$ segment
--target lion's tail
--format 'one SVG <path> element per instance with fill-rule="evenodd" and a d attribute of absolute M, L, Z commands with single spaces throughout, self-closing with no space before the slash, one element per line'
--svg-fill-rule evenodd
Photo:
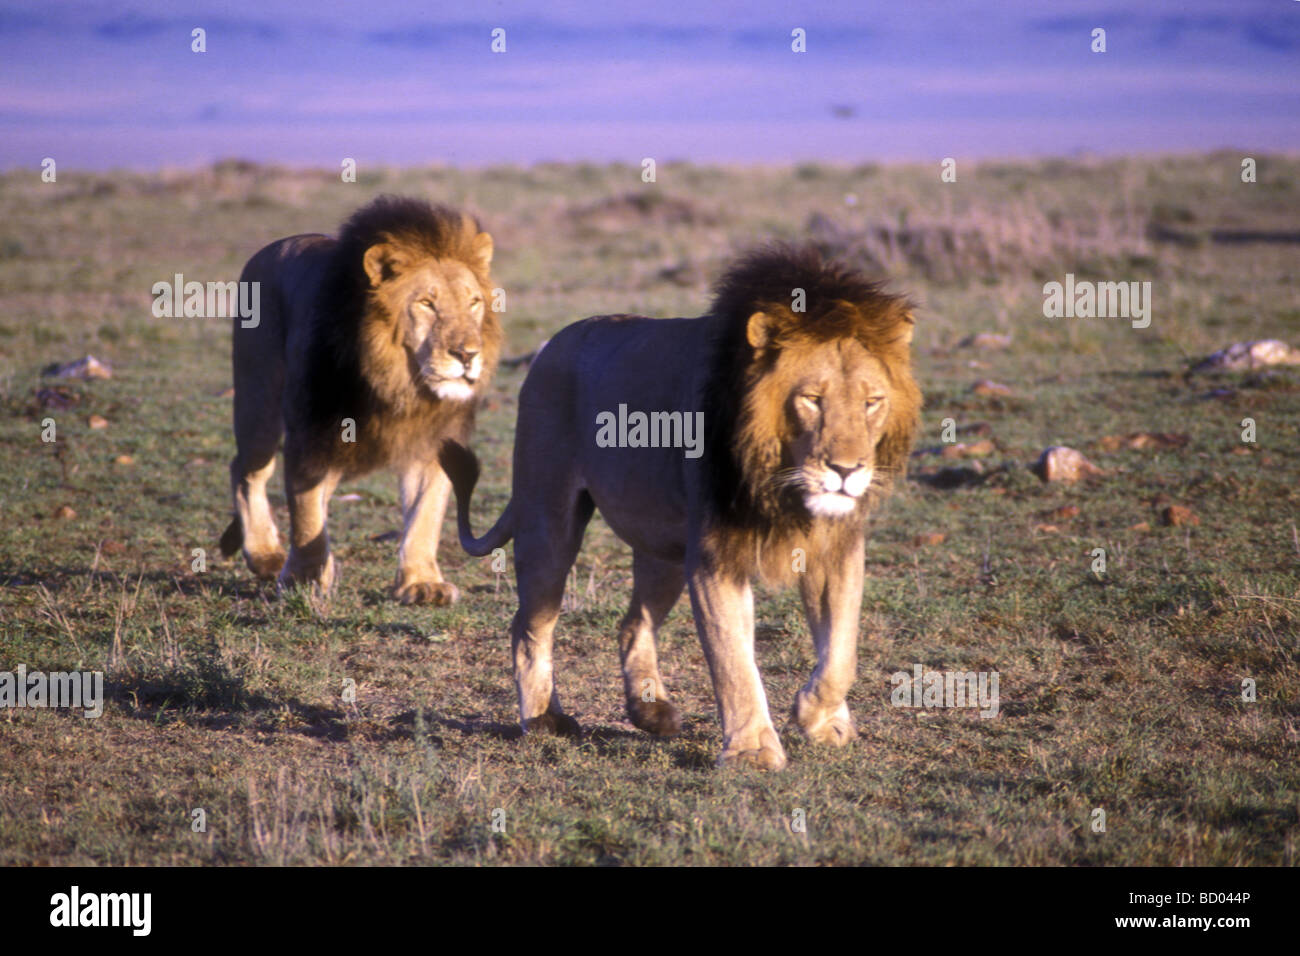
<path fill-rule="evenodd" d="M 513 521 L 513 500 L 490 530 L 482 538 L 475 538 L 471 528 L 469 515 L 470 499 L 479 476 L 480 469 L 477 457 L 468 449 L 453 440 L 443 441 L 439 454 L 439 462 L 451 480 L 456 498 L 459 541 L 464 551 L 474 557 L 485 556 L 510 541 L 514 534 Z"/>

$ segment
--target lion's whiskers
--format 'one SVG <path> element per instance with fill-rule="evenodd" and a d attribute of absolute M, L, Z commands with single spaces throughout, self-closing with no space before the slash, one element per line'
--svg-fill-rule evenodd
<path fill-rule="evenodd" d="M 782 490 L 788 488 L 808 488 L 809 480 L 805 471 L 798 466 L 778 470 L 768 477 L 765 483 L 776 490 Z"/>

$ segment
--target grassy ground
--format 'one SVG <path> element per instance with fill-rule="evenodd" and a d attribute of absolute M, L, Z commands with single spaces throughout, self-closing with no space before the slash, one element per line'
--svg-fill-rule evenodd
<path fill-rule="evenodd" d="M 1296 247 L 1230 232 L 1298 230 L 1300 161 L 1259 157 L 1259 183 L 1242 184 L 1236 154 L 1187 158 L 962 165 L 957 184 L 940 184 L 937 167 L 734 169 L 662 164 L 652 185 L 632 166 L 387 170 L 344 185 L 332 175 L 225 163 L 209 171 L 85 176 L 62 170 L 56 185 L 29 171 L 0 175 L 0 669 L 103 669 L 110 699 L 99 720 L 50 711 L 0 710 L 0 863 L 519 863 L 1296 864 L 1300 809 L 1299 580 L 1300 368 L 1187 377 L 1188 363 L 1234 341 L 1277 336 L 1300 346 Z M 941 421 L 987 425 L 994 449 L 977 463 L 922 454 L 872 529 L 858 681 L 850 698 L 863 738 L 845 751 L 814 750 L 786 731 L 791 766 L 779 775 L 714 770 L 720 739 L 707 672 L 684 601 L 661 635 L 661 667 L 686 720 L 680 739 L 653 741 L 624 721 L 614 630 L 630 590 L 630 556 L 598 519 L 591 526 L 556 639 L 560 693 L 588 731 L 580 741 L 518 738 L 504 629 L 514 608 L 510 579 L 444 540 L 443 567 L 465 595 L 454 609 L 400 608 L 386 597 L 396 560 L 396 481 L 383 474 L 341 488 L 330 517 L 343 583 L 328 605 L 275 594 L 214 554 L 229 512 L 226 464 L 232 452 L 226 322 L 151 317 L 149 287 L 177 272 L 201 281 L 235 278 L 245 258 L 270 239 L 300 231 L 330 231 L 352 207 L 388 190 L 472 206 L 496 235 L 510 353 L 525 352 L 570 320 L 607 311 L 698 315 L 717 270 L 738 248 L 768 238 L 810 236 L 891 278 L 919 301 L 916 362 L 927 401 L 920 450 L 940 446 Z M 795 594 L 759 592 L 759 660 L 779 726 L 813 661 Z M 1000 672 L 1001 715 L 890 707 L 890 674 L 916 665 Z M 1153 323 L 1042 317 L 1042 283 L 1064 276 L 1153 283 Z M 476 504 L 479 527 L 505 503 L 519 370 L 500 373 L 475 442 L 488 470 Z M 91 353 L 114 364 L 113 380 L 68 384 L 67 410 L 40 407 L 41 367 Z M 1106 474 L 1072 486 L 1042 484 L 1026 468 L 1050 444 L 1082 449 Z M 1182 447 L 1126 449 L 1103 439 L 1140 431 L 1185 434 Z M 1013 336 L 1006 350 L 959 348 L 963 337 L 984 330 Z M 1168 505 L 1189 507 L 1200 523 L 1165 526 Z M 986 377 L 1011 387 L 1009 397 L 971 392 Z M 40 441 L 42 418 L 56 418 L 58 442 Z M 1257 421 L 1258 442 L 1242 443 L 1242 418 Z M 1107 550 L 1107 573 L 1092 573 L 1093 548 Z M 192 571 L 193 548 L 208 550 L 207 571 Z M 1242 701 L 1242 679 L 1257 681 L 1258 700 Z M 355 705 L 339 696 L 345 678 L 357 682 Z M 194 809 L 205 810 L 206 832 L 191 829 Z"/>

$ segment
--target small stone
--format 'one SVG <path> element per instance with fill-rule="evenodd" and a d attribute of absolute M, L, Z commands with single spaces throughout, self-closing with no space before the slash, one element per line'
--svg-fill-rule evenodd
<path fill-rule="evenodd" d="M 1075 449 L 1064 446 L 1052 446 L 1045 450 L 1032 468 L 1040 479 L 1046 482 L 1060 481 L 1065 482 L 1073 482 L 1082 477 L 1100 475 L 1105 473 Z"/>
<path fill-rule="evenodd" d="M 1129 526 L 1129 530 L 1143 532 L 1147 532 L 1152 529 L 1148 521 L 1143 521 Z"/>
<path fill-rule="evenodd" d="M 88 423 L 89 428 L 97 430 L 107 428 L 109 424 L 108 419 L 96 414 L 90 416 L 87 423 Z"/>
<path fill-rule="evenodd" d="M 997 396 L 1004 397 L 1012 395 L 1013 391 L 1009 386 L 991 380 L 983 379 L 977 382 L 972 386 L 971 391 L 978 395 L 987 396 Z"/>
<path fill-rule="evenodd" d="M 58 507 L 53 513 L 53 518 L 61 520 L 76 518 L 77 514 L 70 506 L 65 504 Z"/>
<path fill-rule="evenodd" d="M 1011 335 L 986 332 L 981 332 L 962 339 L 958 344 L 958 348 L 974 348 L 988 350 L 995 350 L 1006 349 L 1011 345 L 1012 339 Z"/>
<path fill-rule="evenodd" d="M 132 455 L 123 454 L 118 456 L 114 459 L 115 464 L 122 466 L 130 466 L 134 465 L 135 461 Z"/>
<path fill-rule="evenodd" d="M 1194 367 L 1192 372 L 1247 370 L 1276 365 L 1300 365 L 1300 349 L 1293 349 L 1287 343 L 1274 339 L 1235 343 L 1209 356 Z"/>
<path fill-rule="evenodd" d="M 943 543 L 947 537 L 945 533 L 931 532 L 916 535 L 913 540 L 913 545 L 918 547 L 939 545 Z"/>
<path fill-rule="evenodd" d="M 1060 529 L 1056 526 L 1051 524 L 1038 524 L 1034 526 L 1034 532 L 1042 534 L 1052 534 L 1059 533 Z"/>
<path fill-rule="evenodd" d="M 1172 526 L 1179 526 L 1188 525 L 1197 526 L 1201 523 L 1199 517 L 1187 507 L 1176 505 L 1169 505 L 1162 511 L 1162 520 L 1165 525 Z"/>
<path fill-rule="evenodd" d="M 995 447 L 991 441 L 985 440 L 969 443 L 955 443 L 944 445 L 940 452 L 941 457 L 950 458 L 981 457 L 991 454 L 995 451 Z"/>
<path fill-rule="evenodd" d="M 1184 433 L 1162 432 L 1158 433 L 1142 432 L 1128 436 L 1126 446 L 1131 449 L 1140 450 L 1151 448 L 1160 449 L 1176 449 L 1185 446 L 1190 440 L 1190 436 Z"/>
<path fill-rule="evenodd" d="M 101 362 L 92 355 L 87 355 L 81 359 L 66 363 L 53 363 L 42 370 L 42 376 L 83 380 L 96 379 L 110 379 L 112 375 L 112 368 L 108 364 Z"/>

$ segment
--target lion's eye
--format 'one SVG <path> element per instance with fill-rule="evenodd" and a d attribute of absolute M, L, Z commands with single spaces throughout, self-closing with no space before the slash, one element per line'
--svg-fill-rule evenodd
<path fill-rule="evenodd" d="M 436 312 L 436 306 L 432 299 L 425 299 L 420 300 L 419 305 L 420 305 L 431 312 Z"/>
<path fill-rule="evenodd" d="M 799 396 L 799 400 L 816 409 L 820 409 L 822 401 L 821 396 L 816 394 L 803 394 Z"/>
<path fill-rule="evenodd" d="M 866 408 L 869 413 L 874 413 L 878 411 L 883 407 L 884 401 L 883 396 L 877 396 L 868 399 L 866 403 Z"/>

